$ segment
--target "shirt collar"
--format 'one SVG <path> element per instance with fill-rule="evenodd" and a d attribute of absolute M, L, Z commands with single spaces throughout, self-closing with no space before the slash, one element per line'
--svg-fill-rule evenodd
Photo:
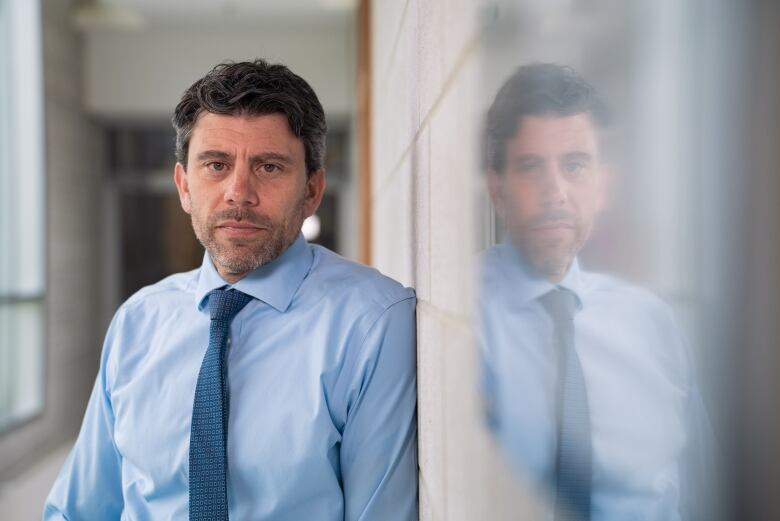
<path fill-rule="evenodd" d="M 582 275 L 577 257 L 574 258 L 564 278 L 557 284 L 553 283 L 537 271 L 509 241 L 499 246 L 499 255 L 507 269 L 508 283 L 507 288 L 511 288 L 512 300 L 524 306 L 552 290 L 558 288 L 564 288 L 573 292 L 577 298 L 578 309 L 582 310 L 582 292 L 583 288 Z"/>
<path fill-rule="evenodd" d="M 206 298 L 212 290 L 223 287 L 234 288 L 268 304 L 280 312 L 286 311 L 299 287 L 312 265 L 313 255 L 312 251 L 302 234 L 299 234 L 296 240 L 278 257 L 272 261 L 258 268 L 232 285 L 226 282 L 219 274 L 213 264 L 210 255 L 206 251 L 200 270 L 195 295 L 196 304 L 201 312 L 206 306 Z"/>

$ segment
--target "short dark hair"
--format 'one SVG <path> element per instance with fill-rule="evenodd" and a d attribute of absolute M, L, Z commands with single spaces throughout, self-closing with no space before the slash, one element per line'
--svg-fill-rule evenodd
<path fill-rule="evenodd" d="M 488 112 L 486 124 L 485 141 L 485 160 L 487 168 L 500 173 L 504 168 L 506 143 L 516 134 L 521 116 L 555 116 L 562 117 L 585 113 L 589 114 L 596 127 L 603 128 L 609 123 L 608 109 L 594 88 L 581 77 L 570 67 L 547 63 L 535 63 L 519 67 L 500 89 Z"/>
<path fill-rule="evenodd" d="M 261 58 L 250 62 L 224 62 L 219 64 L 185 91 L 174 112 L 172 123 L 176 133 L 176 159 L 186 170 L 190 138 L 199 115 L 204 112 L 224 115 L 257 116 L 278 113 L 285 114 L 292 133 L 304 142 L 307 176 L 323 167 L 325 152 L 327 127 L 323 108 L 311 86 L 302 78 L 282 64 L 271 64 Z"/>

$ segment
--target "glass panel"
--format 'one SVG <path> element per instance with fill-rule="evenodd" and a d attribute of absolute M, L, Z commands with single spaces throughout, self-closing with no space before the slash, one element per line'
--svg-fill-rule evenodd
<path fill-rule="evenodd" d="M 0 3 L 0 432 L 40 412 L 43 407 L 44 385 L 43 318 L 45 282 L 45 216 L 42 73 L 39 3 L 20 0 Z"/>
<path fill-rule="evenodd" d="M 10 256 L 6 253 L 9 249 L 6 245 L 10 245 L 10 232 L 11 220 L 9 199 L 10 189 L 8 170 L 8 142 L 10 119 L 8 107 L 8 62 L 7 43 L 8 33 L 6 29 L 7 23 L 7 6 L 5 2 L 0 0 L 0 244 L 4 253 L 0 257 L 0 296 L 10 290 L 10 271 L 9 264 Z"/>
<path fill-rule="evenodd" d="M 5 47 L 10 67 L 6 82 L 9 96 L 5 98 L 13 101 L 6 107 L 11 115 L 10 127 L 13 131 L 6 133 L 8 152 L 4 175 L 7 179 L 2 203 L 9 213 L 10 234 L 7 238 L 14 247 L 2 248 L 9 257 L 10 267 L 8 282 L 13 293 L 25 295 L 40 295 L 44 289 L 44 173 L 41 50 L 40 22 L 37 2 L 18 1 L 11 4 L 7 19 L 8 34 L 13 44 Z"/>
<path fill-rule="evenodd" d="M 731 211 L 716 192 L 732 186 L 733 169 L 724 168 L 740 149 L 723 138 L 731 123 L 720 106 L 740 107 L 740 100 L 711 94 L 709 85 L 734 84 L 727 73 L 708 83 L 700 79 L 718 58 L 702 38 L 701 15 L 692 4 L 669 1 L 520 2 L 497 0 L 492 3 L 498 15 L 483 40 L 485 89 L 479 102 L 485 107 L 485 208 L 493 203 L 497 215 L 480 215 L 481 242 L 488 246 L 482 256 L 478 309 L 486 424 L 520 483 L 532 483 L 545 512 L 593 513 L 592 518 L 633 518 L 669 506 L 654 518 L 686 518 L 685 509 L 711 520 L 729 499 L 720 487 L 716 439 L 728 435 L 732 412 L 722 407 L 727 394 L 719 375 L 729 375 L 733 344 L 725 340 L 738 324 L 725 312 L 719 324 L 713 324 L 714 302 L 734 303 L 723 282 L 732 271 L 727 243 L 706 245 L 708 238 L 721 231 L 708 216 Z M 724 32 L 718 36 L 729 41 L 735 33 Z M 731 205 L 742 204 L 735 190 Z"/>
<path fill-rule="evenodd" d="M 0 431 L 30 417 L 41 411 L 43 406 L 43 305 L 42 300 L 22 303 L 0 305 L 0 381 Z"/>

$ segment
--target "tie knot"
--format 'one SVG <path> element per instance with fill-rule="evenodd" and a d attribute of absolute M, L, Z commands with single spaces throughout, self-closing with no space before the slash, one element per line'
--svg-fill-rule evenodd
<path fill-rule="evenodd" d="M 209 300 L 208 304 L 210 312 L 211 320 L 225 320 L 230 322 L 235 316 L 248 302 L 252 300 L 251 296 L 236 290 L 215 289 L 209 293 Z"/>
<path fill-rule="evenodd" d="M 564 320 L 573 320 L 577 307 L 577 298 L 576 294 L 569 290 L 564 288 L 557 288 L 539 297 L 539 301 L 556 322 Z"/>

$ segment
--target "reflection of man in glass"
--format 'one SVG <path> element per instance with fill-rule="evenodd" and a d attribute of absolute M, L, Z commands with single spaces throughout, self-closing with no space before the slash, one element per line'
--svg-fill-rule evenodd
<path fill-rule="evenodd" d="M 569 68 L 536 63 L 520 68 L 503 86 L 489 111 L 487 124 L 488 188 L 498 213 L 507 228 L 508 240 L 484 253 L 481 287 L 481 340 L 484 358 L 484 382 L 490 425 L 514 467 L 545 489 L 550 518 L 619 520 L 628 519 L 676 520 L 690 518 L 691 449 L 701 449 L 698 424 L 706 424 L 687 353 L 668 307 L 651 293 L 611 277 L 582 271 L 576 257 L 588 239 L 605 200 L 606 174 L 602 160 L 601 131 L 606 122 L 605 108 L 593 89 Z"/>

